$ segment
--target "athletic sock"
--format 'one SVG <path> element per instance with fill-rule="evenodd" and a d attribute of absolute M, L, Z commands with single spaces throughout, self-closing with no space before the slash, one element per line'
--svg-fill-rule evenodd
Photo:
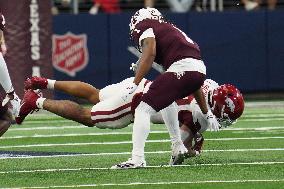
<path fill-rule="evenodd" d="M 132 136 L 133 146 L 132 157 L 133 161 L 138 162 L 145 159 L 144 158 L 144 150 L 146 141 L 148 136 L 150 132 L 150 118 L 151 114 L 155 113 L 155 110 L 147 104 L 146 103 L 142 101 L 138 106 L 135 111 L 135 118 L 133 126 L 133 132 Z"/>
<path fill-rule="evenodd" d="M 182 143 L 181 139 L 180 128 L 179 129 L 178 114 L 177 105 L 175 102 L 170 105 L 162 110 L 161 111 L 162 116 L 169 133 L 172 143 L 173 144 L 177 142 Z"/>
<path fill-rule="evenodd" d="M 36 106 L 40 109 L 43 109 L 43 104 L 46 99 L 46 98 L 41 97 L 39 98 L 38 98 L 36 102 Z"/>
<path fill-rule="evenodd" d="M 47 79 L 48 83 L 47 85 L 47 89 L 54 89 L 54 87 L 56 80 Z"/>

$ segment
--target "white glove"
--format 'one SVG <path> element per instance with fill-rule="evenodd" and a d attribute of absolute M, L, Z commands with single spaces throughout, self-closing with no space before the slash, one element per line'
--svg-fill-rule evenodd
<path fill-rule="evenodd" d="M 139 65 L 139 60 L 135 63 L 131 63 L 130 70 L 132 70 L 135 74 L 137 70 Z"/>
<path fill-rule="evenodd" d="M 12 97 L 10 97 L 12 96 L 7 94 L 5 98 L 4 98 L 2 102 L 2 106 L 5 106 L 9 101 L 12 107 L 11 112 L 12 110 L 12 113 L 15 117 L 18 116 L 20 107 L 20 103 L 21 101 L 17 95 L 16 93 L 11 94 L 14 96 Z"/>
<path fill-rule="evenodd" d="M 209 111 L 205 114 L 204 115 L 205 118 L 207 122 L 208 127 L 210 131 L 219 131 L 220 125 L 215 116 L 211 111 L 212 110 L 207 110 Z"/>

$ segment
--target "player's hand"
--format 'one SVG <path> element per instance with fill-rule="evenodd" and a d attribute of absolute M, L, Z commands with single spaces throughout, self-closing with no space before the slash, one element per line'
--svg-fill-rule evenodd
<path fill-rule="evenodd" d="M 5 43 L 2 43 L 1 46 L 1 51 L 3 55 L 4 56 L 7 52 L 7 47 Z"/>
<path fill-rule="evenodd" d="M 209 111 L 205 114 L 204 114 L 206 121 L 207 119 L 207 124 L 210 131 L 219 131 L 220 125 L 215 116 L 211 111 L 212 110 L 207 110 Z"/>
<path fill-rule="evenodd" d="M 138 67 L 137 63 L 131 63 L 130 70 L 132 70 L 133 72 L 137 72 L 136 71 Z"/>

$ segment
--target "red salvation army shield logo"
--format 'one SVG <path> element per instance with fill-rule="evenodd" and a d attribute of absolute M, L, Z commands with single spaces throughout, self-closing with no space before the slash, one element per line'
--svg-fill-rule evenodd
<path fill-rule="evenodd" d="M 87 46 L 87 35 L 85 34 L 81 34 L 77 35 L 70 32 L 67 33 L 63 35 L 53 35 L 52 40 L 53 41 L 52 48 L 53 48 L 52 53 L 52 59 L 53 65 L 56 69 L 65 73 L 73 77 L 77 74 L 76 73 L 85 68 L 88 63 L 89 58 Z"/>

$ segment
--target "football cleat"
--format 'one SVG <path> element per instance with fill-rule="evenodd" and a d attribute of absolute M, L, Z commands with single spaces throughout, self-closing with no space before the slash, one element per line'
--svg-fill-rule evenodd
<path fill-rule="evenodd" d="M 197 133 L 194 137 L 195 144 L 194 145 L 192 148 L 194 150 L 199 153 L 196 155 L 199 155 L 201 153 L 204 142 L 204 137 L 199 133 Z"/>
<path fill-rule="evenodd" d="M 172 145 L 172 154 L 169 165 L 179 165 L 183 163 L 186 158 L 189 158 L 188 150 L 187 149 L 182 142 L 177 142 L 173 144 Z"/>
<path fill-rule="evenodd" d="M 27 90 L 24 95 L 23 100 L 22 99 L 18 116 L 15 119 L 17 124 L 21 124 L 24 120 L 27 115 L 31 113 L 33 113 L 33 111 L 38 110 L 36 103 L 37 100 L 40 96 L 32 90 Z"/>
<path fill-rule="evenodd" d="M 128 161 L 123 162 L 119 164 L 112 166 L 111 169 L 133 169 L 146 167 L 146 162 L 147 161 L 143 160 L 139 162 L 136 162 L 130 158 L 129 157 Z"/>
<path fill-rule="evenodd" d="M 5 98 L 4 98 L 2 102 L 2 106 L 5 106 L 9 101 L 12 107 L 11 110 L 12 111 L 12 115 L 16 117 L 17 115 L 18 117 L 20 106 L 20 101 L 21 101 L 15 92 L 14 92 L 7 94 Z"/>
<path fill-rule="evenodd" d="M 24 87 L 26 90 L 33 89 L 31 90 L 41 89 L 45 89 L 47 88 L 48 80 L 46 78 L 34 76 L 34 77 L 29 78 L 28 77 L 24 83 Z"/>

